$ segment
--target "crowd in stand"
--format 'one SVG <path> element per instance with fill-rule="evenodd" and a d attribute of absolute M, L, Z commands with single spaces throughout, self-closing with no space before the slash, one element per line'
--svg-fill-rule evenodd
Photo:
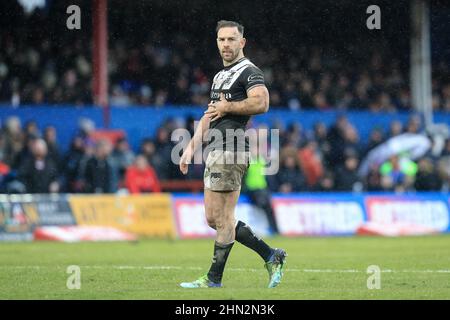
<path fill-rule="evenodd" d="M 288 108 L 293 110 L 304 109 L 326 110 L 331 108 L 393 112 L 397 110 L 409 111 L 412 107 L 408 74 L 399 67 L 399 61 L 378 52 L 373 52 L 364 67 L 343 67 L 346 63 L 327 55 L 333 53 L 323 48 L 305 48 L 294 54 L 295 58 L 290 61 L 281 60 L 280 53 L 275 49 L 255 48 L 247 51 L 247 55 L 264 71 L 267 84 L 270 91 L 270 103 L 272 107 Z M 130 105 L 151 105 L 162 106 L 171 104 L 206 105 L 209 100 L 209 92 L 213 75 L 220 69 L 219 61 L 213 66 L 195 62 L 195 53 L 183 48 L 178 49 L 159 47 L 149 41 L 136 48 L 127 46 L 118 39 L 110 49 L 109 65 L 110 75 L 109 100 L 111 105 L 126 107 Z M 52 45 L 48 38 L 35 47 L 28 45 L 24 47 L 17 45 L 16 38 L 3 39 L 2 47 L 6 49 L 0 56 L 0 102 L 14 105 L 33 104 L 65 104 L 88 105 L 92 104 L 91 93 L 92 67 L 90 61 L 90 54 L 86 53 L 81 39 L 51 55 Z M 434 68 L 432 104 L 434 110 L 450 112 L 450 66 L 442 62 Z"/>
<path fill-rule="evenodd" d="M 364 44 L 348 43 L 344 49 L 340 42 L 318 45 L 302 45 L 290 46 L 288 51 L 283 51 L 279 46 L 267 45 L 266 38 L 250 40 L 244 52 L 264 71 L 267 85 L 270 90 L 270 106 L 275 107 L 295 109 L 361 109 L 375 111 L 411 110 L 411 94 L 409 86 L 408 65 L 389 43 Z M 199 40 L 197 32 L 183 32 L 171 33 L 167 24 L 149 24 L 145 39 L 139 39 L 136 32 L 126 34 L 126 39 L 116 30 L 121 28 L 112 23 L 108 60 L 110 104 L 118 106 L 183 104 L 204 105 L 208 103 L 212 76 L 221 68 L 221 62 L 214 44 L 214 35 L 207 33 Z M 52 23 L 42 11 L 37 10 L 31 15 L 22 14 L 18 3 L 15 9 L 9 8 L 6 23 L 21 26 L 0 29 L 0 103 L 17 106 L 25 104 L 61 104 L 92 105 L 92 70 L 90 44 L 90 34 L 83 29 L 74 34 Z M 450 111 L 450 67 L 446 59 L 433 61 L 432 102 L 433 110 Z"/>
<path fill-rule="evenodd" d="M 399 121 L 393 121 L 388 131 L 384 132 L 381 128 L 373 128 L 369 140 L 364 142 L 360 141 L 358 132 L 345 116 L 341 116 L 336 120 L 335 124 L 328 128 L 323 124 L 317 123 L 314 128 L 313 133 L 303 132 L 300 125 L 289 128 L 282 136 L 282 147 L 280 153 L 280 172 L 268 179 L 272 191 L 282 192 L 315 191 L 392 191 L 399 192 L 418 191 L 447 190 L 450 180 L 450 140 L 440 149 L 433 152 L 431 147 L 422 157 L 413 161 L 407 153 L 394 153 L 379 163 L 371 163 L 367 173 L 361 174 L 359 171 L 362 161 L 366 159 L 370 152 L 388 140 L 406 133 L 417 134 L 422 132 L 420 118 L 412 116 L 404 128 Z"/>
<path fill-rule="evenodd" d="M 253 27 L 245 52 L 264 72 L 270 95 L 270 108 L 326 110 L 369 110 L 375 112 L 411 111 L 411 95 L 409 84 L 407 59 L 399 54 L 394 41 L 382 42 L 350 38 L 344 47 L 341 40 L 305 44 L 301 35 L 292 46 L 293 34 L 277 39 L 265 37 L 267 29 Z M 73 192 L 106 193 L 126 190 L 133 193 L 162 191 L 161 181 L 202 179 L 203 165 L 193 165 L 185 177 L 169 159 L 173 146 L 169 136 L 175 128 L 169 121 L 162 125 L 155 136 L 143 140 L 139 150 L 131 150 L 126 137 L 113 141 L 94 141 L 83 129 L 73 140 L 68 151 L 57 144 L 57 132 L 53 127 L 41 128 L 33 121 L 22 125 L 18 119 L 12 118 L 2 122 L 0 137 L 0 187 L 2 192 L 19 193 Z M 305 131 L 298 122 L 286 128 L 274 124 L 280 131 L 281 144 L 279 173 L 267 177 L 268 187 L 274 192 L 329 191 L 383 191 L 446 190 L 449 184 L 450 168 L 450 141 L 441 149 L 413 161 L 403 154 L 394 155 L 382 163 L 370 167 L 366 176 L 357 173 L 368 152 L 388 139 L 406 132 L 416 133 L 421 131 L 421 123 L 413 116 L 405 127 L 399 122 L 393 122 L 387 132 L 374 128 L 368 141 L 361 141 L 355 128 L 343 115 L 330 128 L 318 122 L 312 132 Z M 109 100 L 111 105 L 126 107 L 130 105 L 154 106 L 162 108 L 166 105 L 208 105 L 212 77 L 221 67 L 221 61 L 214 44 L 214 32 L 206 33 L 204 22 L 190 21 L 189 28 L 179 27 L 176 18 L 161 20 L 165 13 L 152 19 L 139 15 L 132 9 L 111 11 L 108 66 L 110 83 Z M 16 1 L 0 3 L 0 103 L 13 106 L 45 104 L 87 106 L 92 105 L 91 34 L 88 27 L 71 33 L 61 26 L 60 14 L 65 11 L 64 5 L 55 1 L 49 12 L 38 9 L 27 15 Z M 444 59 L 433 61 L 432 86 L 432 108 L 437 111 L 450 112 L 450 64 Z M 129 29 L 145 22 L 145 28 Z M 137 19 L 127 20 L 126 12 Z M 207 24 L 214 27 L 214 20 Z M 123 2 L 114 3 L 117 8 Z"/>
<path fill-rule="evenodd" d="M 173 122 L 167 120 L 158 130 L 156 136 L 143 139 L 139 150 L 132 150 L 125 137 L 117 139 L 114 144 L 107 140 L 94 141 L 86 130 L 81 130 L 73 139 L 70 147 L 66 153 L 57 143 L 57 133 L 53 127 L 39 128 L 35 122 L 31 121 L 22 126 L 18 118 L 12 117 L 5 122 L 0 135 L 0 183 L 1 193 L 40 193 L 59 192 L 82 193 L 111 193 L 121 191 L 136 193 L 162 191 L 161 181 L 186 179 L 186 181 L 201 180 L 203 173 L 203 165 L 192 165 L 187 176 L 181 174 L 176 163 L 171 163 L 171 153 L 175 143 L 170 140 L 171 133 L 175 128 Z M 295 123 L 287 128 L 278 125 L 280 132 L 279 171 L 274 175 L 266 176 L 270 191 L 284 193 L 314 191 L 394 191 L 398 192 L 419 191 L 447 191 L 450 181 L 450 138 L 438 152 L 429 152 L 415 162 L 401 154 L 395 154 L 381 163 L 371 165 L 367 174 L 361 176 L 358 172 L 361 162 L 369 152 L 390 138 L 406 133 L 418 133 L 421 129 L 420 121 L 415 117 L 411 117 L 404 129 L 400 122 L 393 121 L 387 133 L 378 128 L 374 128 L 368 141 L 362 143 L 355 128 L 345 116 L 340 116 L 332 126 L 327 127 L 322 123 L 317 123 L 311 132 L 303 130 L 300 124 Z"/>
<path fill-rule="evenodd" d="M 122 189 L 127 190 L 131 193 L 150 192 L 161 192 L 159 180 L 166 177 L 157 175 L 154 168 L 161 164 L 149 158 L 155 151 L 154 144 L 151 140 L 142 142 L 142 154 L 136 155 L 130 148 L 126 139 L 122 138 L 117 139 L 113 145 L 109 139 L 94 141 L 85 130 L 81 130 L 79 135 L 74 137 L 68 151 L 64 154 L 57 142 L 55 129 L 50 126 L 41 131 L 35 122 L 30 121 L 22 128 L 20 121 L 17 117 L 11 117 L 5 123 L 0 136 L 0 184 L 2 192 L 13 193 L 51 193 L 55 192 L 86 193 L 112 193 Z"/>

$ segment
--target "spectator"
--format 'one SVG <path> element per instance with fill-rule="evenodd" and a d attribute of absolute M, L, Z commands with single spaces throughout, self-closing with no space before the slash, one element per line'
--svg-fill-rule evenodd
<path fill-rule="evenodd" d="M 1 160 L 0 163 L 0 192 L 4 193 L 5 192 L 6 182 L 7 177 L 10 172 L 10 170 L 9 166 L 4 163 Z"/>
<path fill-rule="evenodd" d="M 142 141 L 140 151 L 142 155 L 146 157 L 146 159 L 149 164 L 149 165 L 153 167 L 157 173 L 159 179 L 164 179 L 162 174 L 161 173 L 161 169 L 162 171 L 165 166 L 165 161 L 166 161 L 161 155 L 156 152 L 156 148 L 155 144 L 151 139 L 147 138 L 146 138 Z"/>
<path fill-rule="evenodd" d="M 65 173 L 66 187 L 67 191 L 73 193 L 80 192 L 83 190 L 82 179 L 83 178 L 80 174 L 80 168 L 82 160 L 84 157 L 85 148 L 84 150 L 84 141 L 82 137 L 76 136 L 72 141 L 70 148 L 64 158 L 63 169 L 64 175 Z"/>
<path fill-rule="evenodd" d="M 336 185 L 335 189 L 338 191 L 352 191 L 357 192 L 362 190 L 362 184 L 358 175 L 357 174 L 357 170 L 359 162 L 358 158 L 354 155 L 350 155 L 345 159 L 343 167 L 337 168 L 336 173 Z"/>
<path fill-rule="evenodd" d="M 31 142 L 31 156 L 25 158 L 18 171 L 18 180 L 24 184 L 26 192 L 31 193 L 49 193 L 58 192 L 60 187 L 58 181 L 58 169 L 56 165 L 48 155 L 47 145 L 43 139 L 37 139 Z"/>
<path fill-rule="evenodd" d="M 418 134 L 421 129 L 421 120 L 419 116 L 415 115 L 416 116 L 412 116 L 408 121 L 405 132 L 409 133 Z"/>
<path fill-rule="evenodd" d="M 39 138 L 41 137 L 41 133 L 38 127 L 38 125 L 36 121 L 32 120 L 25 122 L 24 130 L 25 138 L 25 143 L 29 142 L 27 140 Z"/>
<path fill-rule="evenodd" d="M 343 159 L 345 148 L 346 142 L 345 138 L 347 128 L 349 124 L 347 117 L 344 115 L 340 115 L 337 119 L 335 123 L 330 129 L 327 135 L 327 139 L 330 146 L 330 151 L 328 155 L 327 163 L 329 167 L 334 167 L 338 166 L 343 163 Z"/>
<path fill-rule="evenodd" d="M 403 126 L 401 122 L 396 120 L 391 122 L 388 137 L 388 139 L 399 135 L 402 134 L 403 130 Z"/>
<path fill-rule="evenodd" d="M 180 171 L 177 165 L 173 164 L 171 160 L 172 144 L 170 140 L 170 134 L 168 129 L 163 126 L 158 129 L 155 144 L 156 152 L 163 160 L 158 169 L 158 176 L 161 180 L 176 179 L 181 177 Z"/>
<path fill-rule="evenodd" d="M 306 178 L 306 181 L 309 187 L 311 187 L 317 184 L 318 180 L 322 177 L 324 170 L 322 162 L 323 161 L 322 156 L 319 149 L 318 150 L 317 142 L 313 140 L 309 140 L 304 146 L 304 147 L 299 149 L 298 154 L 299 159 L 303 173 Z"/>
<path fill-rule="evenodd" d="M 358 133 L 353 125 L 349 124 L 345 127 L 344 132 L 344 144 L 342 148 L 338 149 L 342 152 L 342 157 L 341 154 L 339 158 L 343 157 L 342 158 L 342 159 L 343 160 L 338 163 L 342 165 L 345 160 L 346 156 L 350 154 L 355 155 L 358 159 L 361 155 L 359 140 L 359 137 Z"/>
<path fill-rule="evenodd" d="M 85 175 L 87 164 L 90 160 L 94 157 L 96 148 L 96 143 L 89 139 L 84 139 L 84 152 L 81 159 L 79 163 L 78 172 L 77 176 L 79 177 L 77 180 L 77 184 L 82 192 L 87 192 L 86 189 L 86 182 Z"/>
<path fill-rule="evenodd" d="M 374 163 L 369 167 L 369 171 L 367 175 L 364 179 L 365 184 L 365 188 L 366 190 L 371 192 L 376 191 L 380 191 L 382 190 L 381 183 L 381 175 L 379 171 L 379 166 L 375 163 Z"/>
<path fill-rule="evenodd" d="M 85 187 L 85 191 L 89 193 L 110 193 L 114 191 L 113 185 L 112 168 L 110 164 L 108 159 L 110 155 L 112 150 L 111 143 L 106 140 L 101 140 L 96 143 L 94 156 L 87 161 L 84 173 Z"/>
<path fill-rule="evenodd" d="M 281 165 L 278 173 L 275 178 L 276 178 L 276 191 L 283 193 L 298 192 L 306 190 L 306 180 L 302 173 L 298 159 L 295 149 L 288 148 L 282 151 L 281 160 Z"/>
<path fill-rule="evenodd" d="M 296 122 L 289 124 L 287 131 L 286 132 L 285 146 L 295 147 L 296 148 L 300 147 L 304 138 L 303 135 L 303 131 L 300 123 Z"/>
<path fill-rule="evenodd" d="M 133 165 L 129 166 L 126 170 L 125 177 L 125 185 L 129 192 L 135 194 L 149 192 L 161 192 L 160 184 L 156 174 L 153 168 L 148 164 L 147 160 L 144 155 L 138 155 L 135 160 Z"/>
<path fill-rule="evenodd" d="M 328 144 L 327 134 L 328 134 L 326 125 L 322 122 L 318 122 L 314 124 L 313 130 L 314 138 L 317 142 L 318 143 L 321 150 L 325 149 L 324 148 L 323 145 L 326 144 Z"/>
<path fill-rule="evenodd" d="M 376 128 L 373 129 L 370 134 L 368 143 L 367 144 L 362 155 L 364 157 L 373 149 L 380 145 L 380 144 L 384 142 L 383 132 L 382 132 L 381 128 L 376 127 Z"/>
<path fill-rule="evenodd" d="M 127 140 L 124 138 L 119 138 L 116 142 L 115 147 L 110 157 L 110 162 L 113 172 L 113 184 L 115 189 L 119 188 L 122 184 L 123 180 L 124 180 L 125 172 L 129 166 L 133 164 L 135 156 L 129 145 Z"/>
<path fill-rule="evenodd" d="M 44 137 L 43 137 L 47 144 L 48 148 L 48 154 L 49 156 L 59 168 L 61 165 L 60 153 L 59 146 L 57 142 L 57 135 L 56 130 L 53 126 L 49 126 L 44 129 Z"/>
<path fill-rule="evenodd" d="M 331 171 L 326 171 L 318 183 L 313 189 L 314 191 L 323 192 L 331 192 L 335 190 L 335 182 L 334 177 Z"/>
<path fill-rule="evenodd" d="M 401 158 L 399 155 L 392 155 L 389 160 L 382 164 L 380 168 L 381 180 L 381 185 L 384 191 L 390 191 L 403 192 L 409 190 L 412 185 L 413 185 L 415 176 L 417 172 L 417 165 L 412 161 L 402 154 Z"/>
<path fill-rule="evenodd" d="M 25 138 L 21 128 L 21 123 L 19 117 L 11 117 L 6 120 L 3 130 L 2 134 L 5 140 L 4 145 L 4 162 L 12 168 L 15 169 L 19 166 L 20 162 L 19 156 L 23 149 L 25 145 Z"/>
<path fill-rule="evenodd" d="M 418 163 L 418 170 L 414 184 L 415 190 L 420 191 L 426 191 L 441 190 L 442 186 L 443 186 L 443 182 L 440 175 L 439 175 L 432 162 L 429 158 L 421 158 Z"/>

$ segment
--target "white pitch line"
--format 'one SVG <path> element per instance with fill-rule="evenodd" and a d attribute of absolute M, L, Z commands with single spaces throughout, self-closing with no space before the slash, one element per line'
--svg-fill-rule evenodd
<path fill-rule="evenodd" d="M 202 270 L 205 268 L 189 266 L 185 267 L 177 266 L 167 266 L 163 265 L 157 266 L 140 266 L 118 265 L 105 266 L 97 265 L 80 265 L 79 268 L 90 269 L 106 269 L 129 270 L 195 270 Z M 284 272 L 323 273 L 366 273 L 366 270 L 350 269 L 305 269 L 291 268 L 287 267 Z M 429 269 L 421 270 L 407 270 L 409 269 L 400 270 L 384 269 L 380 272 L 387 273 L 450 273 L 450 269 L 443 269 L 433 270 Z M 37 269 L 60 268 L 66 268 L 68 266 L 62 266 L 58 265 L 54 266 L 41 266 L 33 265 L 25 266 L 0 266 L 0 269 Z M 241 272 L 263 272 L 265 269 L 245 268 L 227 268 L 228 271 Z"/>
<path fill-rule="evenodd" d="M 363 271 L 353 269 L 345 270 L 346 269 L 342 270 L 326 269 L 302 269 L 304 270 L 295 269 L 296 272 L 297 271 L 307 272 L 316 273 L 356 273 L 361 272 Z M 294 270 L 290 270 L 293 271 L 295 271 Z"/>

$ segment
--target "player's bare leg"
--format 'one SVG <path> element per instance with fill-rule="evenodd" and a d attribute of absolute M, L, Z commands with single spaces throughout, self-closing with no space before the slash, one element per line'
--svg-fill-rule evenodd
<path fill-rule="evenodd" d="M 217 231 L 216 241 L 220 243 L 230 243 L 234 241 L 235 237 L 235 219 L 234 212 L 239 197 L 240 191 L 213 191 L 205 189 L 204 197 L 206 218 L 209 226 Z"/>
<path fill-rule="evenodd" d="M 285 250 L 270 247 L 260 238 L 254 233 L 248 225 L 241 221 L 235 221 L 234 212 L 240 192 L 241 191 L 222 192 L 218 192 L 205 189 L 205 212 L 207 221 L 210 227 L 217 230 L 217 235 L 215 245 L 213 263 L 207 276 L 201 278 L 196 282 L 201 282 L 203 287 L 214 286 L 221 281 L 223 270 L 234 240 L 236 240 L 259 254 L 265 262 L 265 267 L 268 271 L 269 275 L 269 288 L 275 287 L 281 282 L 286 255 Z"/>
<path fill-rule="evenodd" d="M 212 191 L 205 188 L 205 212 L 207 217 L 207 221 L 211 222 L 217 232 L 214 248 L 214 254 L 212 263 L 208 275 L 210 280 L 216 283 L 221 283 L 223 274 L 223 271 L 230 252 L 234 243 L 235 235 L 235 222 L 234 213 L 240 191 Z"/>
<path fill-rule="evenodd" d="M 211 266 L 208 274 L 193 282 L 187 283 L 182 283 L 181 286 L 187 288 L 212 287 L 220 287 L 221 285 L 224 268 L 230 252 L 234 243 L 235 235 L 235 224 L 234 211 L 236 206 L 240 191 L 212 191 L 205 188 L 205 212 L 207 221 L 210 227 L 214 228 L 217 232 L 216 239 L 214 246 L 214 253 Z"/>

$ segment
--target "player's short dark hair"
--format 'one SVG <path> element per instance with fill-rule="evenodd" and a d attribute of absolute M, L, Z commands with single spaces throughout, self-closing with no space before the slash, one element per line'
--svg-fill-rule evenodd
<path fill-rule="evenodd" d="M 217 22 L 216 33 L 222 28 L 227 27 L 237 27 L 239 33 L 242 35 L 244 34 L 244 26 L 238 23 L 239 22 L 225 20 L 221 20 Z"/>

